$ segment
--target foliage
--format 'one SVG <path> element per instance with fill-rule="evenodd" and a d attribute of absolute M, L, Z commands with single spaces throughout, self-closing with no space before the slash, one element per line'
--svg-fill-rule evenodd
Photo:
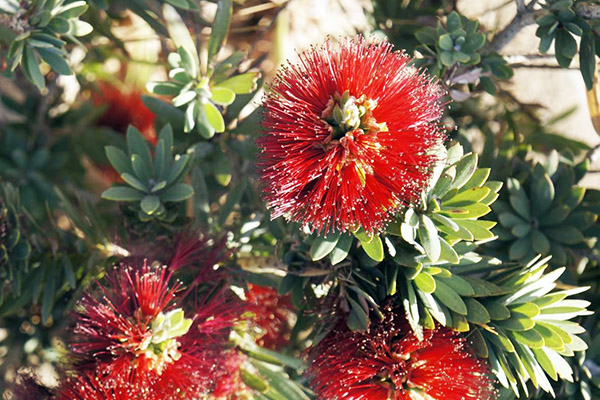
<path fill-rule="evenodd" d="M 228 354 L 219 389 L 235 391 L 220 398 L 216 385 L 208 399 L 236 398 L 313 400 L 306 371 L 305 355 L 337 327 L 364 332 L 385 315 L 383 307 L 391 301 L 402 309 L 415 336 L 422 339 L 424 330 L 443 326 L 457 332 L 494 375 L 502 399 L 590 399 L 600 396 L 599 339 L 600 191 L 583 186 L 590 175 L 594 149 L 557 131 L 554 124 L 569 115 L 568 111 L 547 123 L 538 116 L 539 105 L 521 103 L 509 90 L 516 65 L 501 54 L 509 29 L 493 32 L 490 27 L 462 15 L 455 2 L 438 0 L 373 0 L 372 30 L 414 57 L 413 65 L 432 76 L 447 94 L 439 104 L 453 101 L 440 125 L 458 127 L 447 131 L 448 141 L 429 150 L 436 161 L 428 181 L 416 202 L 402 202 L 384 229 L 367 232 L 358 222 L 344 232 L 314 232 L 272 217 L 261 196 L 268 182 L 260 182 L 261 158 L 255 140 L 266 128 L 257 95 L 274 74 L 267 66 L 281 62 L 274 54 L 261 53 L 265 40 L 280 40 L 287 5 L 275 2 L 217 0 L 85 1 L 39 0 L 26 1 L 0 0 L 0 102 L 0 328 L 7 331 L 0 344 L 0 388 L 7 390 L 17 369 L 53 365 L 62 381 L 70 380 L 60 370 L 70 363 L 60 342 L 72 322 L 74 306 L 107 272 L 144 259 L 172 268 L 184 307 L 217 303 L 209 323 L 228 313 L 237 314 L 219 351 Z M 505 28 L 536 25 L 540 56 L 554 48 L 558 68 L 569 68 L 577 58 L 586 88 L 594 87 L 595 56 L 600 54 L 597 3 L 578 0 L 519 1 L 518 17 Z M 291 302 L 282 321 L 287 335 L 280 348 L 260 348 L 262 329 L 257 323 L 276 315 L 256 316 L 261 307 L 249 307 L 248 284 L 268 287 Z M 153 129 L 111 130 L 100 122 L 109 106 L 90 100 L 105 81 L 134 100 L 118 104 L 132 116 L 142 101 L 155 116 Z M 152 328 L 174 340 L 190 322 L 177 308 Z M 151 45 L 140 50 L 120 29 L 131 24 L 157 40 L 154 58 L 144 59 Z M 336 93 L 341 103 L 330 110 L 339 129 L 342 107 L 350 113 L 360 94 Z M 329 123 L 321 113 L 310 126 Z M 386 121 L 377 121 L 382 132 L 387 132 Z M 298 193 L 310 190 L 312 177 Z"/>
<path fill-rule="evenodd" d="M 40 58 L 58 74 L 71 76 L 72 72 L 67 62 L 67 55 L 64 38 L 77 42 L 75 37 L 84 36 L 90 34 L 93 28 L 90 24 L 78 18 L 85 13 L 88 7 L 85 1 L 66 2 L 62 0 L 57 1 L 37 0 L 21 2 L 14 0 L 6 0 L 0 3 L 0 18 L 18 35 L 11 38 L 11 45 L 7 55 L 9 59 L 9 70 L 13 71 L 20 65 L 25 76 L 41 90 L 45 87 L 45 81 L 38 62 Z"/>

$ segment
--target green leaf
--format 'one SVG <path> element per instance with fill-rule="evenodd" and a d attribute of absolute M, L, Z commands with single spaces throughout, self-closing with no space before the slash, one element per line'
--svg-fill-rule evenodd
<path fill-rule="evenodd" d="M 55 33 L 60 35 L 69 33 L 71 26 L 68 20 L 64 18 L 60 17 L 54 17 L 56 18 L 52 18 L 52 19 L 48 25 L 48 28 Z"/>
<path fill-rule="evenodd" d="M 439 300 L 447 307 L 453 311 L 461 315 L 467 315 L 467 308 L 465 304 L 459 295 L 452 289 L 447 285 L 440 280 L 436 278 L 436 287 L 435 292 L 432 294 Z"/>
<path fill-rule="evenodd" d="M 103 199 L 117 201 L 139 201 L 143 199 L 145 195 L 145 193 L 130 187 L 122 186 L 114 186 L 104 191 L 101 196 Z"/>
<path fill-rule="evenodd" d="M 186 153 L 185 155 L 181 155 L 175 158 L 175 161 L 171 167 L 168 174 L 166 179 L 168 185 L 169 185 L 181 179 L 185 170 L 190 159 Z"/>
<path fill-rule="evenodd" d="M 581 39 L 579 51 L 580 66 L 580 70 L 587 90 L 592 90 L 593 87 L 594 73 L 596 67 L 595 52 L 595 41 L 592 32 L 588 32 L 584 33 Z"/>
<path fill-rule="evenodd" d="M 577 52 L 577 44 L 575 40 L 571 34 L 565 29 L 558 29 L 556 35 L 555 45 L 556 51 L 556 57 L 557 61 L 562 68 L 568 68 L 573 58 Z"/>
<path fill-rule="evenodd" d="M 148 187 L 151 176 L 148 174 L 153 172 L 149 171 L 146 164 L 140 155 L 134 153 L 131 157 L 131 163 L 135 175 L 140 181 L 140 182 L 144 183 L 144 186 Z M 148 182 L 148 184 L 145 183 Z"/>
<path fill-rule="evenodd" d="M 211 93 L 212 95 L 210 100 L 214 103 L 219 105 L 223 105 L 223 106 L 231 104 L 235 101 L 236 96 L 234 92 L 227 88 L 218 86 L 211 89 Z"/>
<path fill-rule="evenodd" d="M 223 44 L 223 43 L 228 32 L 231 20 L 232 10 L 232 0 L 218 0 L 218 5 L 208 46 L 208 63 L 210 64 L 211 60 L 218 52 Z"/>
<path fill-rule="evenodd" d="M 454 32 L 462 28 L 462 24 L 460 15 L 455 11 L 453 11 L 447 16 L 446 29 L 450 32 Z"/>
<path fill-rule="evenodd" d="M 567 217 L 571 211 L 569 207 L 565 205 L 559 205 L 549 210 L 549 212 L 545 215 L 540 217 L 539 222 L 542 227 L 548 226 L 557 225 L 563 222 Z"/>
<path fill-rule="evenodd" d="M 441 35 L 438 40 L 438 46 L 443 50 L 449 51 L 453 48 L 454 44 L 451 35 L 447 33 L 442 35 Z"/>
<path fill-rule="evenodd" d="M 197 96 L 196 92 L 192 90 L 187 91 L 183 92 L 174 98 L 173 98 L 172 102 L 175 107 L 180 107 L 189 103 L 195 100 Z"/>
<path fill-rule="evenodd" d="M 376 236 L 369 241 L 361 241 L 361 247 L 369 257 L 376 261 L 383 261 L 384 255 L 384 250 L 382 241 L 379 236 Z"/>
<path fill-rule="evenodd" d="M 213 137 L 215 133 L 215 130 L 210 123 L 207 117 L 204 107 L 198 107 L 197 114 L 197 130 L 202 137 L 206 139 L 209 139 Z"/>
<path fill-rule="evenodd" d="M 354 331 L 363 331 L 367 329 L 369 320 L 367 314 L 362 306 L 350 297 L 346 297 L 351 306 L 350 313 L 348 317 L 347 324 L 350 329 Z"/>
<path fill-rule="evenodd" d="M 574 245 L 583 242 L 584 238 L 582 232 L 578 229 L 572 226 L 562 226 L 558 228 L 550 228 L 543 231 L 548 237 L 560 243 L 570 245 Z"/>
<path fill-rule="evenodd" d="M 66 19 L 76 18 L 82 15 L 89 8 L 85 1 L 74 1 L 74 2 L 61 6 L 54 10 L 57 16 L 62 17 Z"/>
<path fill-rule="evenodd" d="M 89 34 L 93 31 L 93 26 L 85 21 L 77 20 L 68 20 L 69 25 L 69 29 L 68 33 L 76 37 L 80 37 L 85 36 Z"/>
<path fill-rule="evenodd" d="M 140 204 L 141 208 L 146 214 L 151 215 L 155 213 L 157 211 L 161 204 L 159 197 L 155 195 L 146 195 L 142 200 Z"/>
<path fill-rule="evenodd" d="M 506 329 L 512 331 L 525 331 L 531 329 L 535 326 L 535 322 L 530 318 L 526 315 L 515 312 L 511 312 L 510 318 L 505 320 L 495 321 L 494 324 L 501 328 Z"/>
<path fill-rule="evenodd" d="M 225 128 L 225 123 L 223 117 L 217 107 L 211 103 L 208 102 L 204 104 L 204 109 L 206 117 L 209 123 L 215 131 L 215 132 L 220 133 L 224 132 Z"/>
<path fill-rule="evenodd" d="M 524 224 L 518 224 L 514 226 L 511 228 L 511 232 L 515 237 L 520 238 L 527 236 L 531 231 L 532 229 L 532 225 L 528 223 Z"/>
<path fill-rule="evenodd" d="M 138 178 L 131 174 L 127 173 L 125 173 L 121 174 L 121 176 L 124 181 L 136 189 L 145 192 L 149 189 L 147 185 L 139 180 Z"/>
<path fill-rule="evenodd" d="M 30 46 L 26 45 L 24 48 L 23 57 L 23 71 L 29 80 L 37 86 L 39 90 L 43 90 L 45 87 L 45 81 L 40 69 L 38 62 L 32 49 Z"/>
<path fill-rule="evenodd" d="M 483 304 L 488 312 L 492 320 L 505 320 L 509 318 L 511 314 L 508 308 L 502 304 L 493 300 L 487 299 L 483 300 Z"/>
<path fill-rule="evenodd" d="M 540 53 L 545 54 L 547 53 L 550 48 L 551 45 L 555 38 L 555 32 L 551 33 L 553 34 L 548 34 L 541 37 L 540 40 L 539 49 Z"/>
<path fill-rule="evenodd" d="M 344 260 L 348 255 L 353 242 L 353 236 L 348 234 L 342 234 L 339 239 L 337 243 L 335 248 L 331 251 L 330 256 L 331 262 L 333 266 Z"/>
<path fill-rule="evenodd" d="M 436 289 L 436 282 L 432 276 L 426 272 L 422 271 L 412 280 L 418 289 L 425 293 L 433 293 Z"/>
<path fill-rule="evenodd" d="M 480 241 L 494 238 L 494 235 L 491 230 L 497 223 L 493 221 L 479 220 L 457 220 L 457 222 L 461 228 L 466 229 L 472 236 L 472 240 Z"/>
<path fill-rule="evenodd" d="M 540 349 L 544 346 L 544 339 L 535 329 L 531 329 L 526 331 L 509 331 L 508 335 L 516 340 L 521 343 L 531 348 Z"/>
<path fill-rule="evenodd" d="M 491 319 L 490 315 L 487 310 L 480 302 L 476 300 L 471 298 L 465 299 L 465 303 L 467 307 L 467 320 L 472 323 L 479 324 L 485 324 L 490 323 Z"/>
<path fill-rule="evenodd" d="M 458 294 L 461 296 L 474 296 L 475 292 L 470 283 L 458 275 L 454 274 L 446 277 L 439 276 L 439 279 L 437 277 L 436 280 L 437 280 L 441 279 L 443 283 L 447 284 L 451 288 Z"/>
<path fill-rule="evenodd" d="M 313 242 L 310 249 L 310 254 L 313 261 L 317 261 L 322 259 L 328 255 L 333 251 L 337 244 L 339 240 L 341 235 L 338 233 L 331 233 L 325 236 L 318 236 Z"/>
<path fill-rule="evenodd" d="M 130 161 L 127 155 L 123 151 L 118 148 L 114 146 L 105 146 L 105 152 L 108 159 L 113 168 L 120 174 L 125 173 L 133 173 Z"/>
<path fill-rule="evenodd" d="M 455 220 L 469 219 L 473 219 L 478 218 L 487 214 L 491 211 L 491 208 L 484 204 L 480 203 L 472 203 L 472 204 L 459 207 L 452 207 L 443 205 L 440 212 L 450 217 Z"/>
<path fill-rule="evenodd" d="M 179 202 L 187 199 L 193 196 L 194 192 L 191 186 L 184 183 L 178 183 L 168 188 L 165 192 L 160 194 L 160 199 L 164 202 Z"/>
<path fill-rule="evenodd" d="M 149 91 L 156 94 L 161 95 L 175 96 L 180 92 L 183 86 L 180 82 L 172 82 L 166 81 L 164 82 L 151 82 L 147 83 L 146 88 Z"/>
<path fill-rule="evenodd" d="M 199 110 L 199 101 L 193 101 L 188 104 L 185 113 L 185 117 L 184 132 L 187 133 L 191 132 L 196 125 L 196 122 L 198 118 Z"/>
<path fill-rule="evenodd" d="M 146 141 L 138 130 L 134 126 L 130 125 L 127 130 L 126 139 L 127 145 L 128 147 L 129 157 L 133 156 L 134 154 L 138 154 L 142 159 L 148 171 L 152 171 L 153 170 L 150 151 L 149 147 Z M 148 173 L 152 176 L 152 172 Z"/>
<path fill-rule="evenodd" d="M 432 220 L 426 215 L 422 214 L 420 217 L 420 224 L 417 231 L 420 243 L 422 245 L 431 261 L 434 262 L 438 261 L 441 254 L 441 246 L 437 230 Z"/>
<path fill-rule="evenodd" d="M 469 153 L 461 158 L 455 165 L 456 171 L 456 175 L 451 185 L 451 188 L 462 188 L 470 179 L 475 172 L 477 168 L 477 163 L 478 157 L 476 153 Z"/>
<path fill-rule="evenodd" d="M 218 87 L 227 88 L 231 90 L 236 94 L 248 94 L 253 92 L 257 87 L 257 82 L 260 77 L 260 72 L 246 72 L 246 73 L 234 76 L 230 78 L 218 83 Z"/>
<path fill-rule="evenodd" d="M 549 241 L 543 233 L 537 230 L 534 230 L 531 232 L 532 248 L 536 253 L 540 254 L 545 255 L 549 254 L 551 247 L 551 245 Z"/>
<path fill-rule="evenodd" d="M 61 53 L 53 48 L 49 49 L 42 48 L 38 48 L 37 51 L 44 61 L 56 72 L 61 75 L 72 75 L 72 71 L 62 56 Z"/>
<path fill-rule="evenodd" d="M 226 200 L 219 213 L 218 220 L 218 225 L 223 226 L 236 205 L 240 202 L 245 191 L 247 185 L 247 181 L 243 180 L 232 190 L 228 193 Z"/>
<path fill-rule="evenodd" d="M 449 262 L 453 264 L 458 264 L 460 260 L 459 256 L 452 246 L 443 238 L 439 237 L 440 245 L 440 260 L 444 260 Z"/>
<path fill-rule="evenodd" d="M 196 67 L 196 73 L 198 72 L 198 68 L 200 64 L 195 43 L 189 32 L 187 27 L 181 17 L 173 7 L 167 4 L 163 5 L 163 16 L 166 22 L 169 35 L 177 48 L 181 47 L 185 49 L 187 54 L 192 58 L 192 62 Z"/>
<path fill-rule="evenodd" d="M 182 131 L 184 127 L 184 112 L 178 109 L 171 104 L 160 99 L 145 95 L 141 95 L 141 99 L 145 106 L 152 111 L 155 115 L 171 125 L 175 131 Z"/>
<path fill-rule="evenodd" d="M 552 182 L 546 173 L 543 173 L 535 177 L 532 190 L 532 201 L 535 206 L 533 210 L 534 215 L 539 216 L 544 215 L 548 210 L 554 199 L 555 190 Z"/>
<path fill-rule="evenodd" d="M 474 187 L 469 189 L 464 190 L 464 189 L 451 198 L 443 202 L 443 206 L 459 207 L 468 205 L 479 202 L 486 197 L 492 191 L 488 188 L 484 187 Z"/>

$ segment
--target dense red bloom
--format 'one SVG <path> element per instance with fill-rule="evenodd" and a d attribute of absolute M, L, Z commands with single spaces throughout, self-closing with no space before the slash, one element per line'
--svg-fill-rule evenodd
<path fill-rule="evenodd" d="M 289 297 L 279 295 L 275 289 L 256 285 L 248 284 L 248 290 L 246 290 L 246 296 L 248 304 L 247 309 L 253 314 L 252 321 L 263 331 L 261 337 L 256 341 L 258 345 L 269 349 L 276 350 L 285 346 L 289 341 L 291 329 L 289 318 L 293 311 L 293 306 Z"/>
<path fill-rule="evenodd" d="M 245 397 L 241 397 L 241 394 L 247 389 L 242 380 L 241 375 L 241 366 L 248 357 L 234 350 L 231 350 L 223 355 L 223 361 L 220 366 L 216 380 L 216 384 L 212 391 L 212 395 L 211 399 L 218 400 L 232 400 Z"/>
<path fill-rule="evenodd" d="M 154 130 L 154 122 L 155 116 L 144 104 L 141 98 L 141 91 L 134 89 L 125 91 L 107 82 L 102 82 L 98 84 L 98 90 L 92 93 L 92 100 L 95 105 L 100 106 L 106 106 L 105 110 L 96 123 L 100 126 L 106 126 L 118 132 L 125 134 L 129 125 L 135 126 L 143 135 L 148 140 L 154 144 L 156 143 L 156 134 Z"/>
<path fill-rule="evenodd" d="M 464 338 L 454 331 L 441 327 L 424 331 L 422 342 L 413 333 L 400 310 L 387 305 L 384 310 L 384 319 L 375 323 L 365 332 L 352 332 L 343 323 L 332 331 L 310 352 L 311 363 L 307 374 L 319 400 L 416 400 L 420 399 L 439 400 L 487 400 L 495 396 L 490 372 L 486 364 L 472 354 Z"/>
<path fill-rule="evenodd" d="M 80 375 L 66 377 L 62 384 L 59 392 L 55 398 L 58 400 L 136 400 L 140 398 L 140 394 L 136 392 L 136 388 L 127 384 L 121 377 L 114 378 L 109 382 L 103 377 L 88 372 Z M 144 398 L 144 400 L 158 400 L 150 390 Z"/>
<path fill-rule="evenodd" d="M 173 253 L 170 258 L 168 266 L 171 270 L 190 273 L 193 275 L 194 284 L 205 283 L 210 283 L 215 284 L 224 278 L 224 269 L 221 264 L 229 257 L 230 253 L 226 245 L 226 237 L 214 238 L 196 231 L 182 232 L 177 239 Z"/>
<path fill-rule="evenodd" d="M 86 294 L 80 302 L 76 311 L 76 324 L 68 343 L 74 363 L 75 375 L 87 376 L 90 384 L 97 386 L 99 392 L 121 393 L 130 397 L 117 397 L 147 400 L 153 398 L 162 400 L 201 397 L 205 395 L 214 383 L 221 354 L 228 338 L 234 320 L 240 312 L 228 310 L 228 303 L 223 295 L 209 296 L 198 302 L 192 313 L 185 313 L 177 301 L 178 284 L 170 285 L 171 276 L 165 267 L 151 267 L 145 264 L 139 269 L 124 266 L 107 274 L 103 284 L 99 284 L 96 291 Z"/>
<path fill-rule="evenodd" d="M 386 42 L 370 44 L 361 38 L 353 40 L 342 40 L 337 50 L 329 41 L 300 55 L 299 63 L 284 68 L 274 80 L 264 102 L 264 135 L 256 141 L 263 150 L 260 157 L 266 196 L 274 218 L 282 215 L 291 220 L 307 224 L 316 231 L 337 229 L 343 231 L 361 226 L 368 232 L 379 230 L 399 207 L 418 200 L 420 194 L 427 184 L 436 158 L 432 150 L 440 144 L 444 136 L 439 126 L 443 106 L 439 100 L 443 93 L 437 84 L 409 64 L 411 59 L 402 52 L 392 52 L 392 45 Z"/>

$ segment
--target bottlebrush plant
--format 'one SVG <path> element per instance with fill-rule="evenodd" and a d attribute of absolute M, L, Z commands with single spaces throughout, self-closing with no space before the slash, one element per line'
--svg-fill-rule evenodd
<path fill-rule="evenodd" d="M 461 3 L 442 0 L 363 0 L 370 25 L 351 37 L 331 36 L 283 61 L 287 29 L 304 18 L 292 7 L 305 1 L 160 0 L 142 1 L 0 0 L 0 386 L 5 400 L 433 400 L 592 399 L 600 397 L 600 329 L 599 325 L 600 191 L 590 186 L 597 149 L 556 133 L 536 115 L 538 110 L 512 96 L 513 63 L 502 50 L 525 25 L 536 25 L 540 55 L 553 45 L 558 68 L 567 68 L 578 53 L 581 84 L 596 91 L 596 55 L 600 55 L 600 5 L 582 0 L 516 1 L 517 16 L 499 31 L 461 13 Z M 593 115 L 599 115 L 598 102 L 590 101 Z"/>

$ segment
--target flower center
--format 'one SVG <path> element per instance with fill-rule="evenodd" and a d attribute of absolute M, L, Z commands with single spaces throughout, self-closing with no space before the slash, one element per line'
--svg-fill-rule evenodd
<path fill-rule="evenodd" d="M 379 151 L 381 147 L 376 133 L 388 131 L 386 123 L 378 123 L 373 115 L 373 111 L 377 106 L 377 102 L 363 95 L 358 98 L 351 96 L 347 89 L 341 96 L 337 92 L 329 101 L 320 118 L 330 127 L 330 133 L 322 145 L 324 150 L 329 150 L 341 146 L 342 156 L 337 163 L 336 167 L 338 171 L 348 165 L 353 165 L 362 186 L 366 185 L 367 176 L 374 173 L 369 161 L 373 156 L 365 156 L 368 151 Z"/>
<path fill-rule="evenodd" d="M 329 141 L 333 141 L 341 139 L 354 131 L 358 131 L 363 134 L 376 133 L 380 131 L 387 131 L 386 123 L 378 124 L 372 114 L 377 105 L 377 101 L 366 98 L 365 94 L 357 98 L 352 96 L 347 89 L 341 96 L 338 92 L 329 100 L 325 109 L 320 116 L 332 129 L 332 134 Z"/>
<path fill-rule="evenodd" d="M 181 358 L 181 354 L 179 350 L 180 343 L 175 338 L 185 335 L 189 330 L 192 324 L 192 319 L 184 318 L 184 313 L 182 309 L 178 308 L 165 313 L 160 312 L 151 323 L 150 329 L 151 333 L 138 349 L 138 356 L 143 356 L 145 360 L 150 362 L 150 367 L 161 374 L 168 364 L 173 363 Z"/>

